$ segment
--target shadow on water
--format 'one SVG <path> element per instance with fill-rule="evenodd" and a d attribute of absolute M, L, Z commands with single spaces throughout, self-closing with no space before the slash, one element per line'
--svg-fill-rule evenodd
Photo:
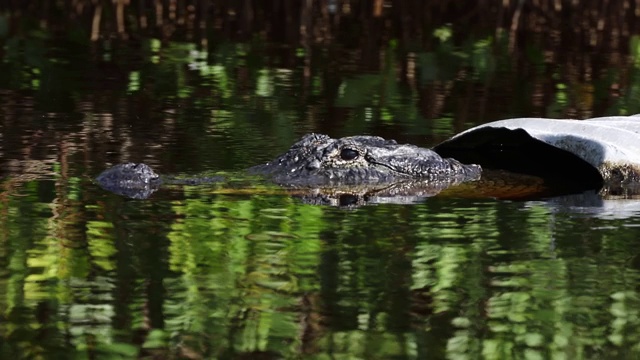
<path fill-rule="evenodd" d="M 549 192 L 541 196 L 555 196 L 573 193 L 581 193 L 587 190 L 600 190 L 604 185 L 602 176 L 595 167 L 577 156 L 565 150 L 553 146 L 534 138 L 522 129 L 492 128 L 488 127 L 472 131 L 444 142 L 434 147 L 434 151 L 445 157 L 452 157 L 464 163 L 473 163 L 481 165 L 485 169 L 504 170 L 515 173 L 529 175 L 543 179 Z M 593 154 L 604 154 L 601 144 L 590 142 L 586 147 L 594 149 Z M 578 141 L 585 143 L 590 140 L 582 138 Z M 602 159 L 596 159 L 595 163 L 601 163 Z"/>

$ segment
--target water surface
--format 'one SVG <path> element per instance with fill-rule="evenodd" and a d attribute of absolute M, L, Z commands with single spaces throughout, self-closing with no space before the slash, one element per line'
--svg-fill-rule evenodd
<path fill-rule="evenodd" d="M 637 94 L 637 39 L 626 25 L 607 21 L 604 29 L 574 27 L 552 42 L 543 36 L 536 13 L 524 10 L 516 38 L 509 38 L 510 27 L 488 11 L 479 17 L 431 8 L 423 20 L 413 18 L 407 7 L 384 7 L 379 19 L 358 2 L 316 13 L 309 37 L 296 26 L 285 27 L 265 20 L 274 14 L 298 14 L 306 22 L 303 10 L 256 5 L 251 13 L 227 5 L 166 9 L 160 24 L 145 7 L 125 7 L 125 31 L 118 32 L 117 7 L 107 0 L 99 33 L 92 30 L 96 6 L 79 8 L 58 4 L 32 16 L 28 4 L 2 8 L 0 19 L 0 175 L 0 358 L 314 359 L 341 358 L 375 359 L 516 358 L 538 359 L 631 358 L 639 357 L 640 321 L 639 266 L 640 204 L 633 198 L 599 196 L 598 192 L 511 200 L 452 191 L 410 204 L 332 207 L 309 204 L 284 192 L 241 182 L 231 191 L 221 185 L 167 187 L 145 200 L 131 200 L 103 191 L 91 180 L 103 170 L 122 161 L 143 161 L 162 174 L 235 173 L 275 157 L 308 131 L 336 135 L 373 134 L 428 147 L 478 123 L 518 116 L 585 117 L 640 112 Z M 212 15 L 203 30 L 189 16 Z M 563 26 L 551 12 L 548 26 Z M 516 7 L 503 9 L 511 20 Z"/>

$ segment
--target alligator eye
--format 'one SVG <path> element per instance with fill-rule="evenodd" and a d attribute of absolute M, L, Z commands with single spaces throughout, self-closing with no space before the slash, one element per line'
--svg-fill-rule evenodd
<path fill-rule="evenodd" d="M 347 148 L 345 148 L 341 150 L 340 155 L 341 159 L 345 160 L 347 161 L 356 159 L 359 155 L 359 152 L 355 150 Z"/>

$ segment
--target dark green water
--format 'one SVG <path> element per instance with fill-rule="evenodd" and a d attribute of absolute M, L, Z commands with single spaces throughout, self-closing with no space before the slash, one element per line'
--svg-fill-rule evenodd
<path fill-rule="evenodd" d="M 596 194 L 521 202 L 439 195 L 414 204 L 381 204 L 348 209 L 307 204 L 286 194 L 255 188 L 225 191 L 216 186 L 170 187 L 143 201 L 128 200 L 100 189 L 90 180 L 107 167 L 123 161 L 145 161 L 161 173 L 233 172 L 271 159 L 309 131 L 334 135 L 375 134 L 428 147 L 475 124 L 516 116 L 583 117 L 640 112 L 637 37 L 622 37 L 616 50 L 605 40 L 582 51 L 545 41 L 523 25 L 521 36 L 531 40 L 511 48 L 505 36 L 478 23 L 476 30 L 445 24 L 425 24 L 422 42 L 379 29 L 367 39 L 358 19 L 344 15 L 332 40 L 303 41 L 263 38 L 257 19 L 253 36 L 238 36 L 225 21 L 207 37 L 135 31 L 128 36 L 103 34 L 91 42 L 91 12 L 77 20 L 49 14 L 49 18 L 5 8 L 0 14 L 0 326 L 0 359 L 501 359 L 632 359 L 640 357 L 640 201 L 603 199 Z"/>

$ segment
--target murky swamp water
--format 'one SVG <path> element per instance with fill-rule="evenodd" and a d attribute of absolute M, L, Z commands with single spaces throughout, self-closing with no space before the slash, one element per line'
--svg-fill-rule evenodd
<path fill-rule="evenodd" d="M 167 187 L 145 200 L 131 200 L 101 190 L 91 180 L 103 170 L 122 161 L 143 161 L 162 174 L 225 173 L 230 182 L 241 169 L 272 159 L 308 131 L 338 136 L 372 134 L 429 147 L 475 124 L 517 116 L 582 117 L 640 112 L 637 36 L 622 31 L 617 43 L 595 35 L 595 46 L 573 45 L 566 32 L 558 43 L 545 42 L 525 13 L 516 40 L 479 23 L 474 31 L 443 18 L 412 37 L 392 32 L 393 13 L 382 12 L 382 19 L 354 16 L 354 9 L 341 8 L 341 24 L 330 23 L 322 39 L 289 37 L 273 23 L 248 22 L 253 28 L 251 37 L 227 9 L 210 20 L 212 34 L 189 34 L 188 27 L 167 15 L 158 32 L 130 29 L 120 34 L 105 20 L 100 34 L 91 32 L 94 7 L 88 7 L 76 21 L 59 14 L 29 15 L 19 6 L 0 11 L 0 175 L 0 359 L 90 358 L 207 359 L 476 359 L 528 359 L 635 358 L 640 356 L 640 201 L 633 199 L 604 199 L 595 192 L 552 198 L 502 200 L 451 191 L 412 203 L 337 207 L 310 204 L 294 196 L 238 181 L 231 190 L 221 185 Z M 270 7 L 254 5 L 256 20 Z M 138 15 L 132 7 L 124 8 L 129 20 Z M 357 29 L 368 20 L 372 34 Z M 179 30 L 167 35 L 169 24 Z"/>

